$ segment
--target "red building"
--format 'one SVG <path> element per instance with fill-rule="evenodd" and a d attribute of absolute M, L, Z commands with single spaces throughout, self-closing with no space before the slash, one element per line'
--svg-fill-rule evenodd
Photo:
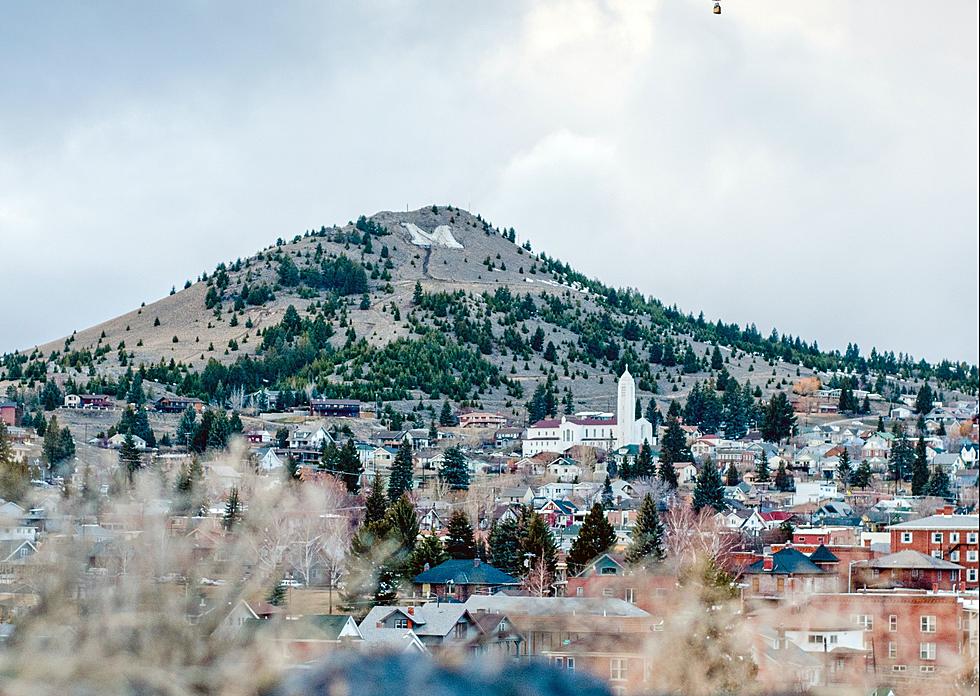
<path fill-rule="evenodd" d="M 930 688 L 926 684 L 947 685 L 971 662 L 969 640 L 962 628 L 965 611 L 956 595 L 909 590 L 814 595 L 806 608 L 818 616 L 836 616 L 862 628 L 865 634 L 864 646 L 868 651 L 865 675 L 854 675 L 863 679 L 870 673 L 876 682 L 894 684 L 915 684 L 923 688 Z"/>
<path fill-rule="evenodd" d="M 17 403 L 10 401 L 0 401 L 0 422 L 1 422 L 8 426 L 15 426 L 19 424 L 21 412 Z"/>
<path fill-rule="evenodd" d="M 889 588 L 909 588 L 954 591 L 962 588 L 962 577 L 963 566 L 913 550 L 908 549 L 857 564 L 853 568 L 852 587 Z"/>
<path fill-rule="evenodd" d="M 978 515 L 960 515 L 952 514 L 952 508 L 947 506 L 934 515 L 924 518 L 889 526 L 891 549 L 893 553 L 906 550 L 912 550 L 962 566 L 964 570 L 962 581 L 967 589 L 978 590 L 978 571 L 980 564 L 978 557 L 978 542 L 980 522 Z"/>

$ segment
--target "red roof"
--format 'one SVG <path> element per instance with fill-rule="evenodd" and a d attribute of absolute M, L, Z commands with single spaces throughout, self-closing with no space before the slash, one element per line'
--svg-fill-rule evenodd
<path fill-rule="evenodd" d="M 585 418 L 565 418 L 566 421 L 579 425 L 616 425 L 616 418 L 607 419 Z M 560 427 L 561 421 L 557 419 L 544 419 L 532 424 L 532 428 L 555 428 Z"/>

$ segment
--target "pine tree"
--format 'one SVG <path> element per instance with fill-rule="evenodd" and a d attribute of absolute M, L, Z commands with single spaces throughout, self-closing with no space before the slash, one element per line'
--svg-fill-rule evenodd
<path fill-rule="evenodd" d="M 414 474 L 413 449 L 407 438 L 400 443 L 391 471 L 391 477 L 388 483 L 388 499 L 393 502 L 399 499 L 404 492 L 412 490 Z"/>
<path fill-rule="evenodd" d="M 778 490 L 782 492 L 786 492 L 792 489 L 793 485 L 792 477 L 788 474 L 784 461 L 780 460 L 774 482 Z"/>
<path fill-rule="evenodd" d="M 702 463 L 697 476 L 693 497 L 693 507 L 696 512 L 704 508 L 711 507 L 720 512 L 725 510 L 723 485 L 717 466 L 708 458 Z"/>
<path fill-rule="evenodd" d="M 517 522 L 509 517 L 498 522 L 494 522 L 489 532 L 489 561 L 496 568 L 513 576 L 518 576 L 522 573 L 521 541 Z"/>
<path fill-rule="evenodd" d="M 339 451 L 336 458 L 336 464 L 337 468 L 341 473 L 340 475 L 346 487 L 348 492 L 355 495 L 360 492 L 363 467 L 353 439 L 349 438 L 345 444 Z"/>
<path fill-rule="evenodd" d="M 771 481 L 769 466 L 765 456 L 763 455 L 756 461 L 755 470 L 755 478 L 756 482 L 763 483 Z"/>
<path fill-rule="evenodd" d="M 454 445 L 446 450 L 443 455 L 443 462 L 439 471 L 439 478 L 453 490 L 467 490 L 469 487 L 469 472 L 466 458 L 462 451 L 458 445 Z"/>
<path fill-rule="evenodd" d="M 762 435 L 765 440 L 772 442 L 777 442 L 792 435 L 796 425 L 796 418 L 792 405 L 784 392 L 778 391 L 770 400 L 766 406 L 763 414 Z"/>
<path fill-rule="evenodd" d="M 608 510 L 615 508 L 613 491 L 610 478 L 607 474 L 604 481 L 601 496 L 601 502 L 603 509 Z"/>
<path fill-rule="evenodd" d="M 446 427 L 450 427 L 456 425 L 456 420 L 453 414 L 451 406 L 448 400 L 444 400 L 439 417 L 439 425 Z"/>
<path fill-rule="evenodd" d="M 570 574 L 577 574 L 593 559 L 609 550 L 616 543 L 616 534 L 614 528 L 609 522 L 601 505 L 597 503 L 592 506 L 584 520 L 577 537 L 573 542 L 567 560 Z"/>
<path fill-rule="evenodd" d="M 197 413 L 192 406 L 188 406 L 182 414 L 176 430 L 176 438 L 177 444 L 188 447 L 195 431 Z"/>
<path fill-rule="evenodd" d="M 870 486 L 873 477 L 870 465 L 867 459 L 861 461 L 851 477 L 851 484 L 863 490 Z"/>
<path fill-rule="evenodd" d="M 930 386 L 927 381 L 922 386 L 917 393 L 915 401 L 915 413 L 922 415 L 928 414 L 933 409 L 934 395 Z"/>
<path fill-rule="evenodd" d="M 240 520 L 242 516 L 242 507 L 237 486 L 233 487 L 229 493 L 222 519 L 222 525 L 225 530 L 230 532 Z"/>
<path fill-rule="evenodd" d="M 930 475 L 927 457 L 927 451 L 925 439 L 921 437 L 917 440 L 915 450 L 914 459 L 912 464 L 911 487 L 912 496 L 918 496 L 925 495 L 930 482 Z"/>
<path fill-rule="evenodd" d="M 666 558 L 664 541 L 665 531 L 654 501 L 648 492 L 644 497 L 638 512 L 636 522 L 632 531 L 632 539 L 626 554 L 626 560 L 631 564 L 641 566 L 662 561 Z"/>
<path fill-rule="evenodd" d="M 658 469 L 658 478 L 671 489 L 676 489 L 679 483 L 676 469 L 672 463 L 661 458 Z"/>
<path fill-rule="evenodd" d="M 410 552 L 414 549 L 419 533 L 419 524 L 416 510 L 407 494 L 403 494 L 388 509 L 383 524 L 404 550 Z"/>
<path fill-rule="evenodd" d="M 950 483 L 949 477 L 943 467 L 938 463 L 934 468 L 926 489 L 926 494 L 930 496 L 945 498 L 951 498 Z"/>
<path fill-rule="evenodd" d="M 543 558 L 548 568 L 548 572 L 553 574 L 557 561 L 557 546 L 550 530 L 542 517 L 530 508 L 525 508 L 518 526 L 522 536 L 521 545 L 521 562 L 529 558 L 533 562 Z M 522 566 L 522 573 L 526 573 L 527 568 Z"/>
<path fill-rule="evenodd" d="M 142 468 L 142 457 L 140 452 L 136 445 L 132 434 L 127 433 L 120 448 L 119 455 L 120 464 L 126 474 L 127 479 L 130 485 L 132 485 L 135 473 Z"/>
<path fill-rule="evenodd" d="M 420 305 L 423 300 L 423 290 L 420 281 L 417 281 L 413 291 L 413 295 L 412 304 L 416 306 Z"/>
<path fill-rule="evenodd" d="M 635 462 L 633 470 L 633 476 L 637 478 L 651 477 L 656 474 L 652 449 L 648 440 L 644 439 Z"/>
<path fill-rule="evenodd" d="M 896 423 L 893 430 L 894 438 L 889 455 L 889 467 L 892 479 L 897 487 L 898 482 L 906 479 L 910 472 L 910 469 L 915 457 L 914 451 L 909 444 L 905 435 L 904 427 Z"/>
<path fill-rule="evenodd" d="M 837 477 L 843 487 L 847 489 L 851 483 L 852 471 L 850 456 L 846 448 L 845 448 L 839 457 L 837 468 Z"/>
<path fill-rule="evenodd" d="M 0 420 L 0 496 L 6 500 L 17 502 L 23 499 L 30 485 L 30 478 L 26 461 L 15 461 L 6 425 Z"/>
<path fill-rule="evenodd" d="M 713 349 L 711 356 L 711 368 L 714 372 L 720 370 L 724 367 L 723 358 L 719 348 L 717 344 L 716 344 Z"/>
<path fill-rule="evenodd" d="M 741 482 L 741 477 L 735 464 L 734 461 L 730 461 L 726 471 L 725 482 L 726 486 L 731 487 L 737 486 Z"/>
<path fill-rule="evenodd" d="M 681 426 L 678 418 L 670 418 L 662 441 L 660 458 L 661 462 L 667 462 L 672 465 L 681 462 L 693 461 L 693 457 L 687 443 L 687 439 Z"/>
<path fill-rule="evenodd" d="M 450 558 L 445 546 L 436 535 L 427 535 L 419 539 L 411 555 L 409 574 L 413 577 L 423 572 L 427 566 L 431 568 L 441 564 Z"/>
<path fill-rule="evenodd" d="M 476 546 L 472 527 L 466 514 L 461 510 L 455 510 L 451 515 L 447 525 L 447 534 L 446 551 L 452 559 L 472 559 L 476 557 Z"/>
<path fill-rule="evenodd" d="M 285 605 L 287 600 L 287 594 L 286 589 L 282 583 L 282 579 L 279 579 L 270 590 L 267 596 L 267 603 L 273 606 L 279 607 Z"/>
<path fill-rule="evenodd" d="M 364 524 L 368 526 L 374 525 L 382 521 L 385 517 L 388 507 L 388 498 L 386 498 L 384 481 L 382 477 L 376 476 L 371 492 L 365 503 L 365 511 Z"/>

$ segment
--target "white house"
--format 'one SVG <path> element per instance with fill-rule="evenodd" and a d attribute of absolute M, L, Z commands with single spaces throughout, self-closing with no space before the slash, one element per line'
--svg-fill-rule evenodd
<path fill-rule="evenodd" d="M 121 448 L 127 436 L 121 433 L 117 433 L 108 439 L 108 445 L 113 448 Z M 142 438 L 135 435 L 131 435 L 133 441 L 137 450 L 142 450 L 146 449 L 147 445 L 146 441 Z"/>

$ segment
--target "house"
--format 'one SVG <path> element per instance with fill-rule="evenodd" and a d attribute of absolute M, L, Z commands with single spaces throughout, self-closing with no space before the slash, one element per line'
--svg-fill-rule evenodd
<path fill-rule="evenodd" d="M 325 417 L 339 417 L 360 418 L 361 402 L 354 400 L 332 399 L 311 399 L 309 406 L 310 415 Z"/>
<path fill-rule="evenodd" d="M 526 485 L 522 487 L 506 488 L 501 490 L 498 496 L 498 501 L 504 503 L 530 504 L 534 496 L 532 489 Z"/>
<path fill-rule="evenodd" d="M 856 563 L 853 568 L 854 578 L 853 587 L 884 588 L 912 588 L 938 590 L 955 590 L 962 586 L 963 566 L 911 549 L 907 549 L 878 558 Z"/>
<path fill-rule="evenodd" d="M 415 448 L 413 437 L 411 432 L 407 430 L 402 430 L 398 431 L 381 431 L 374 436 L 374 440 L 382 447 L 389 447 L 397 449 L 405 440 Z"/>
<path fill-rule="evenodd" d="M 67 394 L 64 398 L 64 408 L 71 408 L 94 409 L 103 410 L 110 410 L 114 408 L 114 398 L 108 395 L 102 394 Z"/>
<path fill-rule="evenodd" d="M 673 464 L 679 484 L 693 484 L 696 480 L 698 472 L 696 465 L 692 462 L 677 462 Z"/>
<path fill-rule="evenodd" d="M 34 541 L 27 538 L 11 539 L 0 541 L 0 584 L 13 584 L 21 580 L 22 568 L 30 558 L 37 553 L 37 547 Z"/>
<path fill-rule="evenodd" d="M 307 450 L 315 450 L 318 452 L 325 443 L 333 443 L 334 439 L 326 429 L 321 426 L 314 430 L 300 429 L 293 430 L 289 435 L 287 442 L 290 449 Z"/>
<path fill-rule="evenodd" d="M 413 583 L 416 594 L 423 597 L 453 598 L 464 601 L 473 594 L 490 594 L 504 588 L 520 586 L 520 580 L 478 559 L 451 559 L 424 571 L 413 578 Z"/>
<path fill-rule="evenodd" d="M 476 411 L 462 413 L 459 417 L 459 425 L 463 428 L 499 428 L 507 424 L 507 418 L 499 413 Z"/>
<path fill-rule="evenodd" d="M 0 402 L 0 422 L 7 426 L 16 426 L 20 423 L 22 412 L 19 404 L 15 402 L 5 400 Z"/>
<path fill-rule="evenodd" d="M 246 621 L 246 627 L 262 632 L 261 640 L 283 648 L 290 662 L 297 663 L 307 663 L 322 657 L 339 647 L 361 647 L 365 640 L 353 617 L 349 615 L 336 615 L 314 614 L 292 617 L 279 621 L 272 621 L 257 619 Z"/>
<path fill-rule="evenodd" d="M 920 519 L 900 523 L 888 527 L 891 537 L 891 552 L 913 550 L 960 565 L 965 571 L 962 580 L 967 590 L 977 590 L 980 585 L 978 574 L 980 563 L 978 556 L 978 541 L 980 524 L 978 515 L 954 515 L 951 506 L 946 506 L 934 515 Z"/>
<path fill-rule="evenodd" d="M 258 469 L 264 472 L 268 472 L 278 470 L 284 466 L 287 458 L 286 454 L 280 455 L 274 447 L 262 448 L 256 452 Z"/>
<path fill-rule="evenodd" d="M 246 440 L 251 444 L 266 445 L 275 441 L 275 435 L 268 430 L 260 429 L 253 429 L 246 431 L 245 436 Z"/>
<path fill-rule="evenodd" d="M 523 429 L 515 427 L 503 427 L 496 430 L 494 434 L 494 443 L 496 447 L 501 448 L 505 447 L 521 439 Z"/>
<path fill-rule="evenodd" d="M 536 512 L 543 517 L 550 527 L 554 528 L 571 526 L 575 520 L 575 516 L 579 508 L 568 500 L 554 499 L 548 499 L 544 504 L 537 508 Z"/>
<path fill-rule="evenodd" d="M 169 397 L 163 396 L 154 403 L 154 407 L 158 412 L 173 413 L 181 413 L 191 406 L 198 413 L 202 412 L 205 406 L 204 402 L 197 398 L 179 397 Z"/>
<path fill-rule="evenodd" d="M 547 468 L 547 473 L 551 476 L 555 477 L 558 482 L 576 482 L 582 477 L 582 469 L 577 463 L 567 457 L 562 457 L 550 463 Z"/>
<path fill-rule="evenodd" d="M 806 596 L 814 592 L 837 592 L 838 576 L 826 572 L 804 554 L 793 547 L 788 546 L 775 553 L 765 554 L 763 558 L 745 568 L 742 572 L 749 584 L 751 596 L 759 597 L 782 598 L 789 596 Z"/>
<path fill-rule="evenodd" d="M 110 437 L 106 442 L 108 447 L 113 448 L 121 448 L 127 437 L 128 436 L 122 433 L 118 433 Z M 145 450 L 147 446 L 146 440 L 136 435 L 130 435 L 135 445 L 136 449 L 141 450 Z"/>

